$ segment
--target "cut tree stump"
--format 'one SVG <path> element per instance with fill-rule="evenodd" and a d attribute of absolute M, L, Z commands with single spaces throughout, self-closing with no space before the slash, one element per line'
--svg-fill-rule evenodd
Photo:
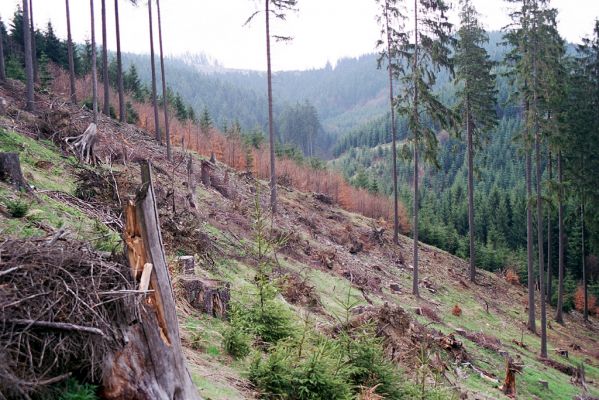
<path fill-rule="evenodd" d="M 142 183 L 135 200 L 130 200 L 126 207 L 126 223 L 124 236 L 127 249 L 127 254 L 132 273 L 137 282 L 144 276 L 150 275 L 148 293 L 140 295 L 140 313 L 138 321 L 130 326 L 122 328 L 127 341 L 123 348 L 107 358 L 103 374 L 103 389 L 102 398 L 112 400 L 120 399 L 139 400 L 153 399 L 158 400 L 199 400 L 200 398 L 187 369 L 182 349 L 172 287 L 164 251 L 152 179 L 150 162 L 141 162 Z"/>
<path fill-rule="evenodd" d="M 188 301 L 192 306 L 200 311 L 213 317 L 224 319 L 228 319 L 228 309 L 230 298 L 230 284 L 219 280 L 204 279 L 193 276 L 182 276 L 180 282 L 182 288 Z"/>
<path fill-rule="evenodd" d="M 95 144 L 97 140 L 97 125 L 94 123 L 90 123 L 84 133 L 78 136 L 66 138 L 65 141 L 78 158 L 80 162 L 84 162 L 88 164 L 95 164 L 97 160 L 93 152 Z"/>
<path fill-rule="evenodd" d="M 0 153 L 0 180 L 15 186 L 17 189 L 29 192 L 31 191 L 31 189 L 25 180 L 23 176 L 20 164 L 19 153 Z"/>
<path fill-rule="evenodd" d="M 195 260 L 193 256 L 181 256 L 178 258 L 178 262 L 182 272 L 186 275 L 194 275 L 195 273 Z"/>
<path fill-rule="evenodd" d="M 201 180 L 203 185 L 207 187 L 211 186 L 211 178 L 212 172 L 214 169 L 214 164 L 211 162 L 203 160 L 201 163 Z"/>

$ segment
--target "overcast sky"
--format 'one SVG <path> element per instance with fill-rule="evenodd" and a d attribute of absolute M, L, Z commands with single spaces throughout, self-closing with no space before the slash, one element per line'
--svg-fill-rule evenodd
<path fill-rule="evenodd" d="M 261 14 L 248 27 L 243 25 L 248 16 L 263 5 L 263 1 L 249 0 L 161 0 L 165 53 L 172 55 L 184 53 L 204 53 L 217 60 L 226 67 L 265 70 L 264 22 Z M 333 64 L 341 57 L 356 56 L 373 51 L 380 32 L 375 19 L 377 8 L 374 0 L 298 0 L 299 12 L 289 15 L 285 23 L 276 22 L 272 34 L 291 35 L 295 38 L 291 43 L 278 43 L 273 45 L 273 69 L 280 70 L 320 68 L 329 61 Z M 592 32 L 593 22 L 599 15 L 599 0 L 553 0 L 551 4 L 559 10 L 559 30 L 567 40 L 575 42 Z M 149 39 L 147 17 L 147 1 L 139 0 L 140 6 L 134 7 L 125 1 L 120 0 L 122 45 L 124 52 L 149 53 Z M 60 37 L 66 37 L 65 0 L 34 0 L 34 22 L 37 27 L 44 27 L 50 19 Z M 510 6 L 502 0 L 472 0 L 482 15 L 483 22 L 488 29 L 500 29 L 508 22 L 507 15 Z M 74 40 L 81 42 L 90 37 L 89 0 L 70 0 Z M 108 34 L 109 49 L 115 49 L 114 28 L 114 0 L 106 0 L 109 29 Z M 4 21 L 11 18 L 20 0 L 0 0 L 0 15 Z M 100 15 L 101 0 L 95 0 L 97 41 L 101 43 Z"/>

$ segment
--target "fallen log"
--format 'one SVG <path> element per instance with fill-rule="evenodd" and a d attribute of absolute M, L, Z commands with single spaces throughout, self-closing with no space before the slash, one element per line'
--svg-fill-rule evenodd
<path fill-rule="evenodd" d="M 130 201 L 126 207 L 126 225 L 124 234 L 128 257 L 133 276 L 139 281 L 147 267 L 151 268 L 149 282 L 149 289 L 147 294 L 142 295 L 139 321 L 128 328 L 125 336 L 128 340 L 123 349 L 108 358 L 103 379 L 103 398 L 111 400 L 127 398 L 133 400 L 155 399 L 166 400 L 200 399 L 187 368 L 183 355 L 173 293 L 163 246 L 153 185 L 150 162 L 141 162 L 142 184 L 134 201 Z"/>

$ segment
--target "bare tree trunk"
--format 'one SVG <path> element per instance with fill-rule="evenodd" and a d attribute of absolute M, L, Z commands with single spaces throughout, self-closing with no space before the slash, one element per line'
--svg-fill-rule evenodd
<path fill-rule="evenodd" d="M 393 81 L 392 56 L 391 49 L 391 37 L 387 5 L 385 3 L 385 18 L 387 38 L 387 51 L 389 66 L 388 65 L 389 87 L 390 109 L 392 137 L 393 167 L 393 185 L 394 207 L 394 231 L 393 242 L 398 245 L 399 242 L 399 227 L 398 204 L 398 189 L 397 166 L 397 136 L 395 120 L 394 98 Z"/>
<path fill-rule="evenodd" d="M 540 134 L 538 126 L 536 122 L 535 144 L 536 152 L 536 180 L 537 202 L 537 242 L 538 250 L 539 272 L 540 291 L 541 313 L 541 343 L 540 356 L 543 358 L 547 358 L 547 334 L 546 329 L 547 325 L 546 318 L 546 289 L 544 271 L 545 266 L 544 257 L 543 221 L 541 183 L 542 178 L 541 161 Z"/>
<path fill-rule="evenodd" d="M 31 33 L 31 48 L 32 52 L 33 70 L 33 78 L 36 83 L 39 81 L 39 72 L 37 56 L 37 47 L 36 42 L 35 29 L 33 15 L 33 7 L 32 0 L 29 0 L 29 14 L 30 18 L 29 22 Z"/>
<path fill-rule="evenodd" d="M 528 307 L 529 311 L 528 320 L 528 329 L 532 332 L 536 333 L 535 306 L 535 278 L 533 260 L 533 242 L 532 211 L 530 203 L 532 196 L 532 172 L 531 151 L 530 144 L 527 144 L 525 160 L 526 166 L 526 186 L 527 194 L 526 198 L 527 214 L 527 259 L 528 281 Z"/>
<path fill-rule="evenodd" d="M 271 209 L 273 213 L 276 213 L 277 207 L 277 182 L 275 166 L 275 151 L 274 128 L 273 109 L 272 86 L 271 54 L 270 41 L 270 11 L 269 6 L 270 0 L 265 0 L 265 11 L 266 33 L 267 66 L 268 105 L 269 130 L 270 160 L 270 199 Z"/>
<path fill-rule="evenodd" d="M 66 11 L 67 33 L 67 45 L 69 68 L 70 94 L 70 98 L 72 103 L 77 103 L 76 93 L 75 72 L 74 55 L 74 51 L 72 37 L 71 29 L 70 10 L 69 0 L 65 0 Z"/>
<path fill-rule="evenodd" d="M 551 304 L 552 294 L 552 244 L 551 219 L 552 213 L 550 202 L 547 205 L 547 265 L 547 301 Z M 552 178 L 552 155 L 549 149 L 548 156 L 548 179 L 551 184 Z"/>
<path fill-rule="evenodd" d="M 585 231 L 584 206 L 584 197 L 581 201 L 580 211 L 581 213 L 581 239 L 582 273 L 583 284 L 584 296 L 584 304 L 583 319 L 588 322 L 588 286 L 586 273 L 585 240 L 584 229 Z"/>
<path fill-rule="evenodd" d="M 91 35 L 92 57 L 92 89 L 93 111 L 93 122 L 97 125 L 98 104 L 97 83 L 97 56 L 96 51 L 95 28 L 94 1 L 90 0 L 91 26 Z"/>
<path fill-rule="evenodd" d="M 172 156 L 170 134 L 169 126 L 168 107 L 168 103 L 166 86 L 166 78 L 164 62 L 163 45 L 162 36 L 161 21 L 160 4 L 159 0 L 156 0 L 158 21 L 159 39 L 160 57 L 162 85 L 163 103 L 164 112 L 165 132 L 165 136 L 167 151 L 167 156 L 168 160 L 172 160 Z"/>
<path fill-rule="evenodd" d="M 117 83 L 118 87 L 119 107 L 119 122 L 126 122 L 126 113 L 124 93 L 123 73 L 122 66 L 121 42 L 120 37 L 120 24 L 118 0 L 114 0 L 115 16 L 116 35 L 117 53 Z"/>
<path fill-rule="evenodd" d="M 467 136 L 468 170 L 468 210 L 469 232 L 469 239 L 470 257 L 469 261 L 470 265 L 470 278 L 471 282 L 475 282 L 476 278 L 476 267 L 475 241 L 474 234 L 475 230 L 474 221 L 474 201 L 473 196 L 474 192 L 473 179 L 473 143 L 472 126 L 470 118 L 470 105 L 469 100 L 467 97 L 466 115 Z"/>
<path fill-rule="evenodd" d="M 155 131 L 156 139 L 159 144 L 162 144 L 162 140 L 161 136 L 159 119 L 157 98 L 156 81 L 155 59 L 154 48 L 153 33 L 152 10 L 152 1 L 150 0 L 148 3 L 149 23 L 150 41 L 151 70 L 152 72 L 152 99 L 154 111 Z"/>
<path fill-rule="evenodd" d="M 31 192 L 31 189 L 23 176 L 20 163 L 19 154 L 17 153 L 8 153 L 0 152 L 0 181 L 6 182 L 12 185 L 19 190 Z"/>
<path fill-rule="evenodd" d="M 32 56 L 31 33 L 29 19 L 29 5 L 28 0 L 23 0 L 23 26 L 24 48 L 25 61 L 26 79 L 26 110 L 31 112 L 35 109 L 34 100 L 34 82 L 33 61 Z"/>
<path fill-rule="evenodd" d="M 417 87 L 418 74 L 418 0 L 414 0 L 414 36 L 414 57 L 413 64 L 414 86 L 414 101 L 413 105 L 414 123 L 414 147 L 413 151 L 414 155 L 414 189 L 413 212 L 413 294 L 419 298 L 418 255 L 418 217 L 419 205 L 418 192 L 419 181 L 418 158 L 418 147 L 419 143 L 418 138 L 419 133 L 418 98 L 418 85 Z"/>
<path fill-rule="evenodd" d="M 563 308 L 564 286 L 564 216 L 563 193 L 563 179 L 562 156 L 561 149 L 558 153 L 558 182 L 559 186 L 558 191 L 558 293 L 556 317 L 555 318 L 556 322 L 563 324 Z"/>
<path fill-rule="evenodd" d="M 103 113 L 108 116 L 110 115 L 110 108 L 109 85 L 108 60 L 107 39 L 106 12 L 106 7 L 105 0 L 101 0 L 102 29 L 102 33 L 103 47 L 102 51 L 103 81 L 104 96 Z"/>
<path fill-rule="evenodd" d="M 5 60 L 4 57 L 3 34 L 1 28 L 0 30 L 0 82 L 2 82 L 6 80 Z"/>

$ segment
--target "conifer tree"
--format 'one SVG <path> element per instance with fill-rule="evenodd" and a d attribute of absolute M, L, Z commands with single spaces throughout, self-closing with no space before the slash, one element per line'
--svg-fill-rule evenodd
<path fill-rule="evenodd" d="M 395 98 L 393 85 L 394 79 L 398 76 L 400 68 L 398 61 L 399 44 L 401 40 L 405 40 L 405 33 L 396 29 L 404 29 L 404 17 L 399 11 L 397 7 L 397 0 L 376 0 L 381 8 L 381 15 L 377 16 L 378 22 L 382 25 L 381 34 L 385 40 L 379 40 L 376 46 L 383 46 L 378 62 L 379 69 L 383 60 L 387 58 L 387 65 L 389 85 L 390 112 L 392 139 L 392 167 L 394 214 L 394 231 L 393 240 L 396 245 L 399 241 L 398 189 L 397 164 L 397 130 L 395 118 Z"/>
<path fill-rule="evenodd" d="M 4 38 L 5 34 L 4 29 L 4 25 L 1 19 L 0 20 L 0 82 L 2 82 L 6 80 L 6 70 L 5 66 L 4 49 Z"/>
<path fill-rule="evenodd" d="M 23 0 L 23 18 L 22 25 L 23 31 L 25 64 L 26 78 L 26 110 L 31 112 L 34 111 L 34 83 L 33 60 L 31 40 L 31 33 L 29 21 L 29 15 L 30 17 L 28 0 Z"/>
<path fill-rule="evenodd" d="M 162 33 L 161 17 L 160 8 L 160 0 L 156 0 L 158 21 L 159 41 L 160 58 L 161 72 L 162 90 L 163 102 L 164 118 L 165 128 L 165 138 L 167 150 L 167 157 L 169 161 L 172 160 L 172 156 L 170 134 L 169 126 L 168 103 L 169 103 L 167 95 L 166 72 L 165 73 L 164 58 L 163 48 Z"/>
<path fill-rule="evenodd" d="M 121 43 L 120 34 L 119 2 L 120 0 L 114 0 L 115 23 L 116 43 L 117 51 L 116 55 L 117 61 L 117 83 L 119 102 L 119 122 L 126 122 L 126 111 L 124 93 L 124 87 L 122 65 Z"/>
<path fill-rule="evenodd" d="M 461 25 L 459 30 L 455 56 L 456 80 L 464 86 L 458 92 L 459 103 L 457 107 L 465 128 L 467 140 L 468 176 L 468 213 L 470 262 L 470 281 L 475 282 L 476 273 L 475 264 L 474 192 L 473 169 L 474 147 L 481 142 L 480 136 L 496 125 L 495 100 L 497 92 L 495 88 L 495 76 L 491 71 L 493 64 L 483 46 L 488 40 L 488 36 L 483 28 L 479 24 L 477 12 L 470 0 L 462 0 Z"/>
<path fill-rule="evenodd" d="M 110 115 L 110 107 L 109 84 L 108 59 L 107 27 L 106 14 L 106 0 L 101 0 L 101 13 L 102 35 L 103 46 L 102 47 L 102 75 L 104 95 L 103 113 L 108 116 Z"/>
<path fill-rule="evenodd" d="M 413 0 L 414 26 L 413 35 L 402 35 L 398 45 L 400 60 L 404 61 L 399 72 L 400 81 L 406 88 L 397 100 L 399 113 L 407 117 L 413 154 L 413 197 L 413 294 L 419 297 L 418 243 L 419 177 L 420 172 L 419 159 L 421 151 L 424 151 L 424 160 L 438 165 L 436 158 L 438 143 L 434 123 L 447 129 L 454 123 L 453 112 L 444 105 L 433 92 L 433 87 L 436 81 L 436 74 L 442 66 L 451 69 L 450 50 L 452 25 L 447 20 L 448 5 L 442 0 L 419 1 Z M 429 124 L 424 124 L 422 114 L 426 115 L 433 123 Z"/>
<path fill-rule="evenodd" d="M 152 82 L 152 86 L 151 99 L 153 107 L 154 115 L 155 131 L 156 139 L 159 144 L 162 144 L 162 139 L 161 135 L 159 118 L 157 97 L 156 82 L 155 55 L 154 49 L 153 30 L 152 0 L 148 0 L 149 27 L 150 45 L 150 54 Z"/>
<path fill-rule="evenodd" d="M 71 102 L 76 103 L 77 101 L 76 93 L 75 72 L 74 52 L 74 48 L 72 39 L 71 26 L 70 11 L 70 7 L 69 0 L 65 0 L 66 13 L 67 33 L 67 48 L 68 56 L 69 72 L 70 92 L 70 96 Z"/>
<path fill-rule="evenodd" d="M 98 104 L 97 81 L 97 56 L 95 34 L 95 21 L 94 0 L 90 0 L 90 7 L 91 35 L 91 63 L 92 79 L 92 83 L 93 121 L 97 125 Z"/>
<path fill-rule="evenodd" d="M 35 29 L 33 15 L 33 4 L 32 0 L 29 0 L 29 23 L 31 35 L 31 46 L 33 66 L 33 76 L 34 82 L 38 82 L 39 75 L 39 71 L 37 55 L 36 30 Z"/>

